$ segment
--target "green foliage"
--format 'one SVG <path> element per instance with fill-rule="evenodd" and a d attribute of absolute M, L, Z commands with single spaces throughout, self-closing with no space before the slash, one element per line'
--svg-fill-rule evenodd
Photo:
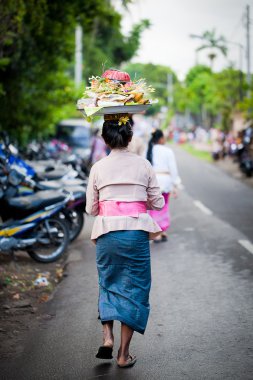
<path fill-rule="evenodd" d="M 192 145 L 188 143 L 184 144 L 182 144 L 181 147 L 186 151 L 192 155 L 198 158 L 208 162 L 212 162 L 212 158 L 210 152 L 204 151 L 197 149 Z"/>
<path fill-rule="evenodd" d="M 210 31 L 206 31 L 202 34 L 201 38 L 204 42 L 204 44 L 202 45 L 197 49 L 198 51 L 208 49 L 217 49 L 225 56 L 227 55 L 227 51 L 226 40 L 223 36 L 216 37 L 216 33 L 215 29 L 214 29 Z"/>
<path fill-rule="evenodd" d="M 212 68 L 214 59 L 216 58 L 216 54 L 215 51 L 221 52 L 223 56 L 226 56 L 228 51 L 226 39 L 222 36 L 217 37 L 215 29 L 214 29 L 210 31 L 206 31 L 200 36 L 191 35 L 193 36 L 191 37 L 198 38 L 203 41 L 203 44 L 196 49 L 196 51 L 207 50 L 209 51 L 208 56 L 210 60 L 210 64 Z"/>
<path fill-rule="evenodd" d="M 245 97 L 238 105 L 238 109 L 242 112 L 246 120 L 252 120 L 253 118 L 253 92 L 251 91 L 249 97 Z"/>
<path fill-rule="evenodd" d="M 187 74 L 185 80 L 186 85 L 188 86 L 200 75 L 204 73 L 209 74 L 211 75 L 212 71 L 211 70 L 208 66 L 202 65 L 197 65 L 193 67 L 192 67 Z"/>
<path fill-rule="evenodd" d="M 195 119 L 201 122 L 204 126 L 209 127 L 213 126 L 219 118 L 221 127 L 225 131 L 230 130 L 233 111 L 238 108 L 240 97 L 245 94 L 246 88 L 245 78 L 243 74 L 231 67 L 223 70 L 218 73 L 213 73 L 209 67 L 201 65 L 198 65 L 190 69 L 183 84 L 178 83 L 175 89 L 174 95 L 175 101 L 175 111 L 182 112 L 189 111 Z"/>
<path fill-rule="evenodd" d="M 101 75 L 105 69 L 113 67 L 119 67 L 122 62 L 126 62 L 130 60 L 139 47 L 141 33 L 150 26 L 148 20 L 143 20 L 139 23 L 134 25 L 132 30 L 129 35 L 130 36 L 125 37 L 120 30 L 121 16 L 112 9 L 107 15 L 100 18 L 96 17 L 92 28 L 92 32 L 84 37 L 85 55 L 85 63 L 84 70 L 86 81 L 93 75 Z"/>
<path fill-rule="evenodd" d="M 221 118 L 221 126 L 224 131 L 228 131 L 231 127 L 232 121 L 232 114 L 234 110 L 238 109 L 240 98 L 243 94 L 246 94 L 246 85 L 245 76 L 240 72 L 232 68 L 227 68 L 219 73 L 215 74 L 215 80 L 217 84 L 217 93 L 220 107 L 219 107 Z"/>
<path fill-rule="evenodd" d="M 197 124 L 199 121 L 205 122 L 205 126 L 210 126 L 214 117 L 218 115 L 219 111 L 219 100 L 215 78 L 210 68 L 203 66 L 196 66 L 189 71 L 183 84 L 178 84 L 175 88 L 174 99 L 175 97 L 175 111 L 182 112 L 190 112 L 195 119 Z M 203 115 L 207 115 L 205 120 L 203 120 Z"/>
<path fill-rule="evenodd" d="M 201 65 L 197 65 L 191 68 L 187 74 L 184 82 L 179 82 L 174 72 L 168 67 L 152 64 L 130 63 L 123 68 L 130 73 L 131 78 L 145 78 L 157 91 L 153 95 L 158 98 L 159 102 L 157 105 L 153 105 L 150 109 L 151 114 L 159 112 L 161 106 L 168 105 L 168 98 L 167 75 L 172 72 L 173 80 L 173 111 L 181 113 L 190 112 L 197 123 L 201 123 L 208 128 L 218 124 L 224 131 L 230 130 L 233 111 L 237 109 L 239 104 L 240 96 L 245 95 L 247 87 L 245 81 L 245 76 L 237 70 L 231 67 L 223 70 L 218 73 L 214 73 L 209 66 Z M 253 101 L 251 97 L 251 108 L 249 105 L 250 101 L 240 103 L 241 109 L 253 112 Z M 165 122 L 167 123 L 171 116 L 171 107 Z"/>
<path fill-rule="evenodd" d="M 0 101 L 1 105 L 0 116 L 0 128 L 5 129 L 24 143 L 31 137 L 43 137 L 51 132 L 56 122 L 63 117 L 76 115 L 75 106 L 76 100 L 82 93 L 75 90 L 73 81 L 74 57 L 74 42 L 75 28 L 77 23 L 82 24 L 84 35 L 84 72 L 86 79 L 92 74 L 101 74 L 102 64 L 119 66 L 123 62 L 128 61 L 135 53 L 139 46 L 140 35 L 150 24 L 145 20 L 134 26 L 128 37 L 123 36 L 121 29 L 121 15 L 115 10 L 110 1 L 98 0 L 74 0 L 70 1 L 66 0 L 2 0 L 0 4 Z M 123 5 L 127 6 L 130 1 L 125 1 Z"/>
<path fill-rule="evenodd" d="M 167 105 L 168 93 L 168 88 L 167 84 L 168 80 L 168 74 L 172 74 L 173 82 L 175 85 L 178 81 L 176 75 L 169 67 L 161 65 L 157 65 L 149 63 L 148 64 L 136 63 L 130 63 L 123 68 L 130 74 L 131 78 L 139 79 L 140 78 L 145 78 L 148 84 L 155 88 L 154 98 L 157 98 L 159 101 L 159 103 L 152 106 L 149 111 L 149 114 L 153 114 L 159 112 L 161 106 Z"/>

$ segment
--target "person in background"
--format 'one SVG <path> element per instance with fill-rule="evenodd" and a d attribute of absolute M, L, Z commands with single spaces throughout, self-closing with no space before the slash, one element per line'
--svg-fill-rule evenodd
<path fill-rule="evenodd" d="M 105 157 L 106 156 L 107 156 L 106 146 L 102 138 L 99 134 L 99 129 L 95 129 L 93 133 L 91 146 L 90 163 L 92 165 L 96 162 Z"/>
<path fill-rule="evenodd" d="M 130 116 L 129 121 L 131 124 L 133 128 L 133 136 L 128 146 L 128 150 L 133 153 L 138 154 L 136 155 L 142 156 L 144 155 L 145 147 L 144 139 L 137 135 L 137 134 L 134 129 L 134 122 L 132 116 Z"/>
<path fill-rule="evenodd" d="M 167 236 L 166 232 L 170 225 L 169 203 L 170 195 L 177 197 L 178 191 L 178 186 L 181 181 L 179 177 L 175 157 L 173 151 L 169 147 L 165 146 L 165 138 L 162 130 L 158 129 L 153 132 L 148 147 L 147 158 L 152 165 L 155 171 L 160 188 L 165 201 L 165 205 L 161 211 L 154 210 L 150 210 L 149 213 L 151 216 L 158 224 L 162 230 L 162 234 L 153 240 L 156 242 L 167 241 Z"/>
<path fill-rule="evenodd" d="M 92 231 L 91 239 L 96 241 L 96 257 L 99 282 L 99 314 L 103 327 L 103 344 L 99 349 L 96 357 L 100 359 L 111 359 L 114 343 L 113 329 L 115 320 L 121 321 L 121 343 L 118 351 L 117 360 L 118 366 L 123 368 L 133 366 L 137 358 L 129 353 L 129 347 L 134 331 L 144 334 L 149 316 L 149 294 L 151 283 L 150 252 L 149 238 L 155 237 L 162 231 L 147 212 L 147 208 L 159 210 L 164 206 L 164 199 L 161 193 L 153 168 L 146 159 L 128 151 L 128 145 L 132 138 L 133 133 L 132 128 L 127 116 L 113 115 L 105 115 L 105 121 L 103 126 L 102 135 L 105 142 L 112 150 L 109 155 L 96 163 L 91 169 L 86 196 L 86 212 L 96 217 Z"/>

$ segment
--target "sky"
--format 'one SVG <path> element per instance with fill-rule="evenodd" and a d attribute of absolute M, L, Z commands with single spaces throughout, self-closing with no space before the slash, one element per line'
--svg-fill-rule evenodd
<path fill-rule="evenodd" d="M 123 11 L 123 19 L 122 26 L 124 33 L 128 33 L 132 25 L 142 19 L 146 18 L 150 20 L 152 25 L 150 29 L 145 31 L 141 39 L 141 47 L 132 62 L 153 63 L 169 66 L 176 72 L 180 79 L 183 79 L 188 70 L 196 63 L 196 57 L 199 63 L 208 64 L 207 51 L 200 51 L 196 56 L 196 48 L 201 45 L 201 40 L 193 39 L 189 37 L 190 33 L 199 35 L 206 31 L 215 28 L 218 36 L 222 35 L 228 40 L 246 45 L 246 33 L 243 21 L 246 5 L 250 5 L 252 24 L 253 24 L 253 0 L 136 0 L 129 7 L 129 11 Z M 219 55 L 214 63 L 214 70 L 218 71 L 227 66 L 232 61 L 237 68 L 239 64 L 239 47 L 234 45 L 229 45 L 229 51 L 227 59 Z M 246 72 L 245 49 L 243 55 L 243 68 Z M 253 25 L 251 27 L 252 40 L 251 47 L 251 53 L 253 53 Z M 118 9 L 123 10 L 119 6 L 120 1 L 116 1 Z M 253 54 L 251 58 L 253 68 Z"/>

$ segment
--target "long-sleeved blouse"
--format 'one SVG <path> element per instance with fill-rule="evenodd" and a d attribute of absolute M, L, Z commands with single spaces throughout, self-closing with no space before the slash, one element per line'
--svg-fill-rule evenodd
<path fill-rule="evenodd" d="M 148 209 L 161 210 L 164 205 L 164 199 L 161 193 L 156 177 L 155 173 L 150 163 L 145 159 L 130 152 L 126 149 L 113 149 L 110 154 L 93 165 L 91 170 L 87 188 L 86 199 L 86 213 L 96 216 L 91 235 L 91 239 L 95 240 L 100 236 L 111 231 L 124 230 L 143 230 L 149 232 L 152 240 L 161 230 L 157 223 L 152 219 L 148 213 L 140 213 L 137 217 L 127 216 L 107 216 L 99 215 L 99 202 L 106 201 L 135 202 L 141 201 L 146 203 Z"/>

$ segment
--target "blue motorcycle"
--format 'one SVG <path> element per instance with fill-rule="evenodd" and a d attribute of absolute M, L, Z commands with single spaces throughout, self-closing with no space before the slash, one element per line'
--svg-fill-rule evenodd
<path fill-rule="evenodd" d="M 34 260 L 45 263 L 52 262 L 58 259 L 63 255 L 67 248 L 69 243 L 69 227 L 62 213 L 62 212 L 71 198 L 71 194 L 66 192 L 64 193 L 58 193 L 50 191 L 44 191 L 28 196 L 20 198 L 15 197 L 18 187 L 23 180 L 23 176 L 15 170 L 6 171 L 6 162 L 0 158 L 0 213 L 3 223 L 0 227 L 0 252 L 13 255 L 16 250 L 25 250 Z"/>

